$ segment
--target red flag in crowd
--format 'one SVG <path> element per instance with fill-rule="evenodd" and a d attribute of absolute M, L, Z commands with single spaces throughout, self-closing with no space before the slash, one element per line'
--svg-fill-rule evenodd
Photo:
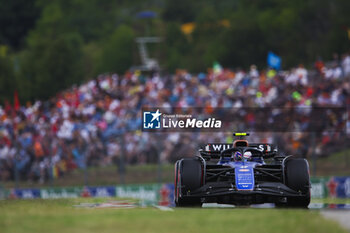
<path fill-rule="evenodd" d="M 8 115 L 12 109 L 11 105 L 7 99 L 4 101 L 4 103 L 5 107 L 4 105 L 5 111 Z"/>
<path fill-rule="evenodd" d="M 18 92 L 16 90 L 14 93 L 14 108 L 17 112 L 20 108 L 20 104 L 18 96 Z"/>

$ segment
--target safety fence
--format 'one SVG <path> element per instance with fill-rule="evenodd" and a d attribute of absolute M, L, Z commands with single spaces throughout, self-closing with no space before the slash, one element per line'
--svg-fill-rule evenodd
<path fill-rule="evenodd" d="M 173 205 L 174 195 L 174 185 L 170 183 L 165 184 L 120 185 L 116 186 L 96 186 L 74 187 L 37 188 L 18 188 L 8 189 L 0 188 L 0 199 L 27 199 L 42 198 L 46 199 L 55 198 L 66 198 L 89 197 L 109 197 L 130 198 L 142 200 L 146 204 Z M 312 198 L 350 198 L 350 176 L 342 177 L 319 177 L 311 179 L 312 186 L 311 193 Z"/>

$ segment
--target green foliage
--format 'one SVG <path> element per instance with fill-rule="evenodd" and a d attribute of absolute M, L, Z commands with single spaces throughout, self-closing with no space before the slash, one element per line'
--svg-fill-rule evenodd
<path fill-rule="evenodd" d="M 122 73 L 131 67 L 133 55 L 132 52 L 135 41 L 134 40 L 134 34 L 133 30 L 129 27 L 125 25 L 120 25 L 114 32 L 107 40 L 103 46 L 103 50 L 98 69 L 99 72 L 113 72 Z"/>
<path fill-rule="evenodd" d="M 98 72 L 98 67 L 101 56 L 102 51 L 101 46 L 98 45 L 98 43 L 92 42 L 91 43 L 85 44 L 82 49 L 83 51 L 83 56 L 82 60 L 83 66 L 83 70 L 84 76 L 88 79 L 92 79 L 96 77 L 99 73 Z"/>
<path fill-rule="evenodd" d="M 84 42 L 88 42 L 99 39 L 112 31 L 114 26 L 114 18 L 116 6 L 116 2 L 109 0 L 59 0 L 47 1 L 37 0 L 39 5 L 43 7 L 42 13 L 42 17 L 40 18 L 38 27 L 52 25 L 54 28 L 45 27 L 49 30 L 53 30 L 59 33 L 64 33 L 68 31 L 77 33 L 83 38 Z"/>
<path fill-rule="evenodd" d="M 6 100 L 12 100 L 14 92 L 15 84 L 14 73 L 13 68 L 13 64 L 10 57 L 8 56 L 4 56 L 0 54 L 0 94 L 1 92 L 0 98 L 0 102 L 2 103 Z"/>
<path fill-rule="evenodd" d="M 0 100 L 13 98 L 13 93 L 15 86 L 22 100 L 40 98 L 45 99 L 66 88 L 87 78 L 91 78 L 100 73 L 109 72 L 123 73 L 133 65 L 139 65 L 138 54 L 134 38 L 140 36 L 159 36 L 165 39 L 160 46 L 149 46 L 150 55 L 159 59 L 163 70 L 171 72 L 178 68 L 188 69 L 192 72 L 204 71 L 216 61 L 227 67 L 238 67 L 247 68 L 254 63 L 261 69 L 266 66 L 266 56 L 268 51 L 272 51 L 282 57 L 282 65 L 284 70 L 302 63 L 309 66 L 318 56 L 328 61 L 334 53 L 343 53 L 350 50 L 350 44 L 347 31 L 350 27 L 350 0 L 297 0 L 293 1 L 283 0 L 201 0 L 195 1 L 177 0 L 137 0 L 131 1 L 115 0 L 10 0 L 0 0 L 0 44 L 9 46 L 11 53 L 0 60 L 0 82 L 1 86 Z M 144 10 L 152 10 L 159 14 L 156 19 L 140 19 L 136 17 L 137 13 Z M 182 23 L 195 22 L 195 30 L 190 34 L 185 36 L 181 30 Z M 222 19 L 229 23 L 224 26 Z"/>
<path fill-rule="evenodd" d="M 191 69 L 197 72 L 201 72 L 212 65 L 214 61 L 218 61 L 222 62 L 223 55 L 226 50 L 225 46 L 222 42 L 227 29 L 220 24 L 221 17 L 217 13 L 213 7 L 209 6 L 205 6 L 198 12 L 195 23 L 196 23 L 196 26 L 192 36 L 193 40 L 192 39 L 191 47 L 193 47 L 193 54 L 197 54 L 199 59 L 193 60 Z"/>
<path fill-rule="evenodd" d="M 163 64 L 166 68 L 168 71 L 173 72 L 177 69 L 186 67 L 186 61 L 184 58 L 188 56 L 191 49 L 190 45 L 188 40 L 182 32 L 181 33 L 180 25 L 176 23 L 169 23 L 167 26 L 165 34 L 165 40 L 163 45 L 162 45 L 165 52 L 166 60 Z"/>
<path fill-rule="evenodd" d="M 63 8 L 59 1 L 55 1 L 50 4 L 44 6 L 41 17 L 38 21 L 35 30 L 31 31 L 27 39 L 27 49 L 19 55 L 21 68 L 17 78 L 17 84 L 19 91 L 20 99 L 45 99 L 50 97 L 59 91 L 72 85 L 80 82 L 84 79 L 83 58 L 83 40 L 80 33 L 75 32 L 75 29 L 66 23 L 65 24 L 66 16 Z"/>
<path fill-rule="evenodd" d="M 183 23 L 188 22 L 194 21 L 195 9 L 193 1 L 183 0 L 172 1 L 170 0 L 166 2 L 165 8 L 162 15 L 164 20 L 167 21 L 175 21 Z"/>
<path fill-rule="evenodd" d="M 232 17 L 231 21 L 232 25 L 231 26 L 224 35 L 223 42 L 226 49 L 224 54 L 222 57 L 222 62 L 224 66 L 248 68 L 250 64 L 255 64 L 259 67 L 263 67 L 265 65 L 266 55 L 269 49 L 266 45 L 266 40 L 264 36 L 262 31 L 257 23 L 256 15 L 254 10 L 250 11 L 238 13 Z M 270 47 L 270 50 L 274 50 L 274 49 Z"/>
<path fill-rule="evenodd" d="M 39 43 L 32 43 L 27 54 L 24 57 L 22 72 L 20 83 L 24 79 L 30 82 L 25 82 L 30 86 L 31 92 L 27 94 L 26 98 L 39 98 L 43 99 L 51 96 L 58 91 L 70 86 L 75 83 L 79 83 L 83 76 L 81 58 L 82 60 L 82 41 L 79 35 L 72 33 L 58 36 L 49 40 L 42 40 L 38 39 Z"/>
<path fill-rule="evenodd" d="M 35 4 L 35 0 L 0 0 L 0 44 L 5 44 L 10 46 L 14 49 L 18 49 L 22 46 L 28 31 L 34 27 L 36 21 L 39 16 L 40 10 Z"/>

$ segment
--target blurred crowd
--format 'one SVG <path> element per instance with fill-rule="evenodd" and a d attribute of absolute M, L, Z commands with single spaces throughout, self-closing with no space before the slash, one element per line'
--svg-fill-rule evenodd
<path fill-rule="evenodd" d="M 180 69 L 173 75 L 160 75 L 156 73 L 145 75 L 137 71 L 120 76 L 113 74 L 101 75 L 96 79 L 62 92 L 46 102 L 38 101 L 14 108 L 8 105 L 0 108 L 0 180 L 23 179 L 44 182 L 49 179 L 69 174 L 74 169 L 89 166 L 104 166 L 123 163 L 132 164 L 163 162 L 172 162 L 180 157 L 193 155 L 201 144 L 208 142 L 232 142 L 231 134 L 225 132 L 217 133 L 142 133 L 140 129 L 142 124 L 141 107 L 176 107 L 183 108 L 197 106 L 208 108 L 279 107 L 318 106 L 322 107 L 343 106 L 350 110 L 350 55 L 346 54 L 340 58 L 335 57 L 333 61 L 325 63 L 318 59 L 313 69 L 307 70 L 301 65 L 288 71 L 260 70 L 253 64 L 248 71 L 240 69 L 232 70 L 216 67 L 204 73 L 194 75 Z M 306 157 L 314 153 L 318 156 L 323 156 L 336 149 L 340 150 L 347 145 L 350 135 L 350 125 L 345 125 L 345 130 L 327 130 L 313 134 L 304 132 L 278 133 L 269 132 L 252 134 L 249 140 L 257 142 L 276 143 L 282 153 L 295 154 Z M 310 148 L 310 143 L 315 146 Z"/>

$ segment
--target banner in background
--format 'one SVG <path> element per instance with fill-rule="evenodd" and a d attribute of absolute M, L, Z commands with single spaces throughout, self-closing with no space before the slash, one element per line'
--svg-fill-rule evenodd
<path fill-rule="evenodd" d="M 41 194 L 41 198 L 47 199 L 58 198 L 74 198 L 81 197 L 84 189 L 81 187 L 69 187 L 65 188 L 45 188 L 41 189 L 40 196 Z"/>
<path fill-rule="evenodd" d="M 154 204 L 168 206 L 173 206 L 174 192 L 174 184 L 146 184 L 144 185 L 131 185 L 109 186 L 97 186 L 75 187 L 71 187 L 32 189 L 16 189 L 4 190 L 2 197 L 6 198 L 11 199 L 33 199 L 38 198 L 49 199 L 66 198 L 89 197 L 114 197 L 127 198 L 140 199 L 145 205 Z"/>
<path fill-rule="evenodd" d="M 311 190 L 311 197 L 314 198 L 350 198 L 350 177 L 348 176 L 339 177 L 333 176 L 335 177 L 327 177 L 311 178 L 312 187 Z"/>
<path fill-rule="evenodd" d="M 329 197 L 346 198 L 350 198 L 350 177 L 331 177 L 326 184 L 328 191 L 328 195 Z"/>
<path fill-rule="evenodd" d="M 311 184 L 312 182 L 311 189 L 311 197 L 314 198 L 322 198 L 326 197 L 326 193 L 327 193 L 324 183 L 325 183 L 325 179 L 323 178 L 311 178 Z"/>
<path fill-rule="evenodd" d="M 8 193 L 8 198 L 13 199 L 30 199 L 41 198 L 40 189 L 33 189 L 27 188 L 25 189 L 11 189 Z"/>
<path fill-rule="evenodd" d="M 174 184 L 152 184 L 148 185 L 134 185 L 116 186 L 116 197 L 127 198 L 133 198 L 142 200 L 146 204 L 156 204 L 160 205 L 167 206 L 173 205 L 174 195 Z"/>

